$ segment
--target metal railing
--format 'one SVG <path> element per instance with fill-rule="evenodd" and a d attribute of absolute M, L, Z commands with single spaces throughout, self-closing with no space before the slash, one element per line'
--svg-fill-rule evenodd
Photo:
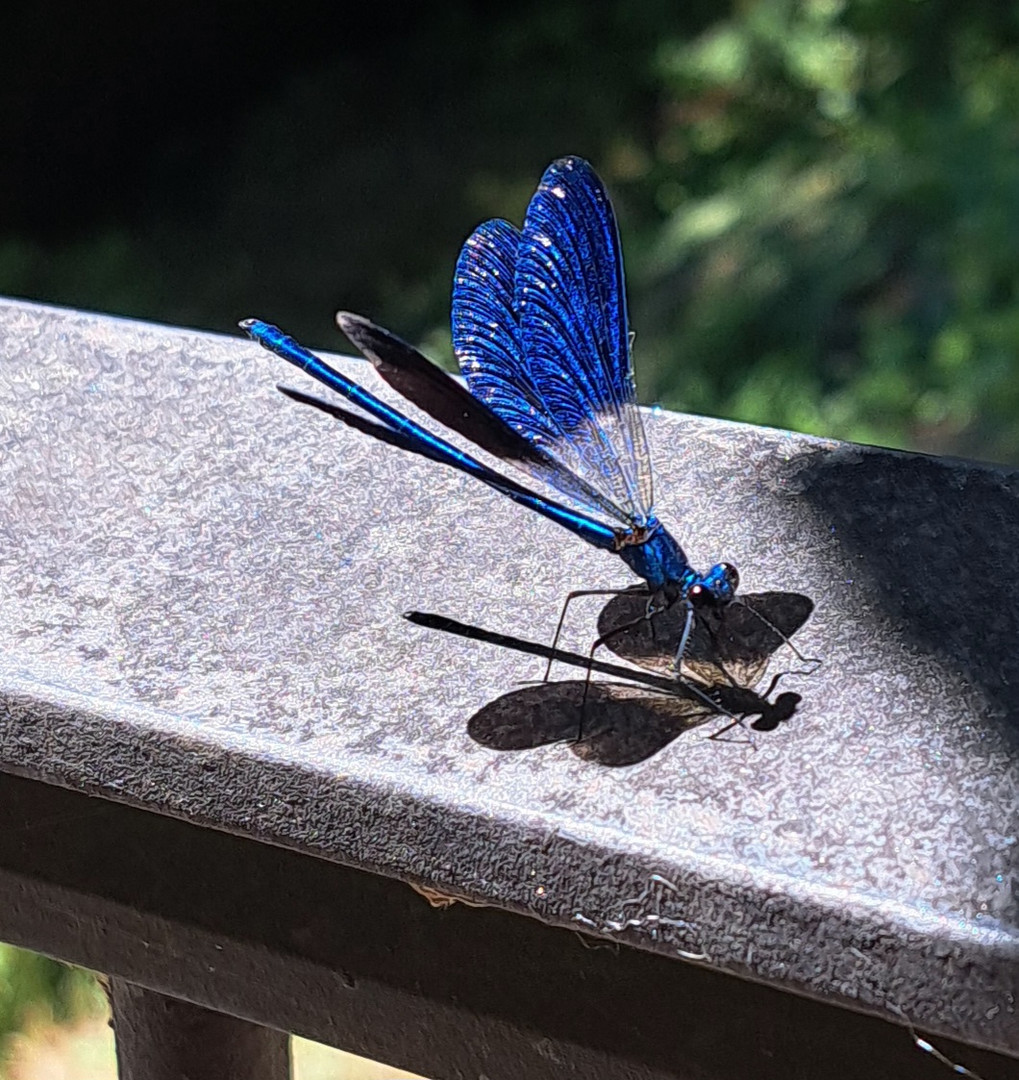
<path fill-rule="evenodd" d="M 780 725 L 712 741 L 713 718 L 680 724 L 651 690 L 618 713 L 637 732 L 654 732 L 641 752 L 610 760 L 558 738 L 579 674 L 557 666 L 543 686 L 541 660 L 411 625 L 399 616 L 414 607 L 547 643 L 569 589 L 625 586 L 620 565 L 473 482 L 292 407 L 273 390 L 282 373 L 249 342 L 9 301 L 0 306 L 0 938 L 110 974 L 123 1078 L 179 1075 L 200 1046 L 196 1076 L 285 1077 L 288 1031 L 438 1078 L 910 1076 L 937 1065 L 913 1045 L 910 1024 L 986 1077 L 1013 1074 L 1019 1054 L 1016 836 L 1019 831 L 1019 598 L 1017 473 L 665 413 L 648 417 L 661 513 L 698 566 L 736 560 L 749 596 L 806 596 L 815 611 L 794 642 L 826 663 L 815 675 L 782 678 L 803 700 Z M 572 609 L 564 646 L 586 652 L 604 599 Z M 366 364 L 338 362 L 375 390 L 379 384 Z M 796 665 L 779 650 L 771 670 Z"/>

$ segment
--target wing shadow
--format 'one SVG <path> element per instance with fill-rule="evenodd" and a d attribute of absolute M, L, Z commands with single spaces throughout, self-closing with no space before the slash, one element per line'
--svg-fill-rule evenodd
<path fill-rule="evenodd" d="M 751 688 L 761 679 L 772 655 L 805 624 L 815 604 L 805 595 L 787 592 L 768 592 L 744 595 L 740 600 L 721 608 L 699 609 L 683 660 L 683 672 L 710 686 L 725 684 Z M 644 616 L 647 593 L 633 590 L 611 598 L 598 617 L 599 635 L 609 635 L 604 645 L 621 658 L 662 676 L 671 676 L 676 651 L 686 621 L 686 610 L 678 603 L 646 620 Z"/>
<path fill-rule="evenodd" d="M 616 767 L 636 764 L 654 755 L 683 733 L 723 715 L 700 700 L 639 686 L 592 681 L 584 701 L 584 680 L 531 685 L 511 692 L 485 705 L 468 722 L 468 734 L 486 748 L 504 751 L 530 749 L 555 742 L 570 741 L 572 752 L 587 762 Z M 748 717 L 760 712 L 762 718 L 753 725 L 758 730 L 772 730 L 794 713 L 801 696 L 786 692 L 774 703 L 742 687 L 737 705 L 739 716 Z"/>
<path fill-rule="evenodd" d="M 729 713 L 741 720 L 757 717 L 751 725 L 756 731 L 772 731 L 795 713 L 802 696 L 788 691 L 770 701 L 778 676 L 763 694 L 755 689 L 773 652 L 804 624 L 814 605 L 800 594 L 766 593 L 748 598 L 775 629 L 770 628 L 749 610 L 733 611 L 734 605 L 700 618 L 690 643 L 690 669 L 681 682 L 672 676 L 672 658 L 682 630 L 682 619 L 674 612 L 663 612 L 650 627 L 646 621 L 614 636 L 608 644 L 620 656 L 640 665 L 637 669 L 594 660 L 586 656 L 473 627 L 442 616 L 412 612 L 405 617 L 421 625 L 605 674 L 621 682 L 575 680 L 526 685 L 488 703 L 468 720 L 467 733 L 479 744 L 498 751 L 520 751 L 567 740 L 581 759 L 613 768 L 636 764 L 654 755 L 683 733 Z M 609 601 L 598 627 L 610 628 L 643 615 L 646 596 L 631 592 Z"/>

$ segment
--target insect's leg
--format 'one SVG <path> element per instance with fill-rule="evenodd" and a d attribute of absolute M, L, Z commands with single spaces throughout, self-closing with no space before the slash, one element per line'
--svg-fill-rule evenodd
<path fill-rule="evenodd" d="M 653 616 L 669 606 L 661 592 L 654 592 L 644 587 L 637 587 L 626 591 L 640 593 L 647 590 L 649 597 L 643 615 L 613 628 L 596 638 L 589 649 L 588 664 L 583 700 L 586 702 L 596 650 L 618 634 L 647 622 L 653 627 Z"/>
<path fill-rule="evenodd" d="M 658 638 L 656 626 L 653 616 L 661 611 L 665 610 L 668 606 L 660 593 L 655 593 L 648 589 L 649 594 L 645 609 L 645 613 L 643 618 L 647 621 L 650 632 L 652 642 L 657 644 Z"/>
<path fill-rule="evenodd" d="M 722 728 L 707 737 L 710 740 L 717 740 L 729 731 L 736 727 L 739 727 L 746 731 L 744 716 L 732 716 L 729 723 Z M 750 745 L 755 749 L 757 748 L 756 744 L 748 732 L 748 740 Z"/>
<path fill-rule="evenodd" d="M 607 641 L 617 634 L 642 624 L 649 616 L 645 614 L 638 618 L 616 627 L 599 636 L 591 645 L 588 656 L 588 663 L 581 705 L 581 723 L 582 725 L 583 713 L 587 700 L 589 687 L 591 680 L 595 651 Z"/>
<path fill-rule="evenodd" d="M 810 666 L 809 670 L 796 673 L 806 675 L 815 673 L 823 662 L 821 658 L 805 657 L 784 633 L 743 597 L 737 597 L 734 602 L 740 603 L 752 613 L 755 617 L 780 638 L 783 643 L 789 647 L 799 661 Z"/>
<path fill-rule="evenodd" d="M 688 598 L 684 600 L 686 612 L 684 627 L 678 647 L 675 654 L 674 662 L 674 666 L 677 677 L 679 676 L 682 662 L 693 626 L 694 614 L 694 607 Z"/>
<path fill-rule="evenodd" d="M 654 606 L 655 594 L 649 600 L 645 615 L 616 627 L 597 638 L 592 645 L 589 652 L 589 662 L 582 700 L 581 726 L 591 678 L 593 661 L 596 650 L 617 634 L 640 625 L 663 608 Z M 681 676 L 677 667 L 676 680 L 687 694 L 701 701 L 715 712 L 728 717 L 735 724 L 743 723 L 736 715 L 690 680 Z M 687 625 L 681 643 L 681 648 L 685 648 L 685 640 L 689 636 L 690 616 L 688 611 Z"/>
<path fill-rule="evenodd" d="M 636 586 L 623 589 L 602 589 L 580 590 L 570 592 L 565 599 L 551 647 L 552 653 L 556 650 L 558 642 L 564 623 L 568 606 L 574 599 L 585 596 L 598 595 L 621 595 L 633 592 L 639 593 L 645 591 L 645 586 Z M 545 673 L 542 682 L 548 682 L 552 670 L 553 657 L 550 655 Z"/>
<path fill-rule="evenodd" d="M 741 685 L 728 669 L 719 657 L 720 649 L 720 642 L 715 628 L 710 619 L 706 618 L 703 621 L 705 627 L 711 640 L 716 660 L 716 665 L 722 672 L 732 687 L 740 687 Z M 679 663 L 682 657 L 677 657 L 677 672 L 679 669 Z"/>
<path fill-rule="evenodd" d="M 639 593 L 648 592 L 649 596 L 645 609 L 645 613 L 637 618 L 610 629 L 596 639 L 590 647 L 589 654 L 588 681 L 590 680 L 591 668 L 589 663 L 593 661 L 596 650 L 616 635 L 639 626 L 645 622 L 651 622 L 653 616 L 667 607 L 660 592 L 653 593 L 645 587 L 638 586 L 624 591 L 631 593 Z"/>

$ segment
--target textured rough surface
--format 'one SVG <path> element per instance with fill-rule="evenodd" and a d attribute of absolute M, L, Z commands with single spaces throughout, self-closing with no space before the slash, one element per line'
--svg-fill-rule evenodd
<path fill-rule="evenodd" d="M 109 986 L 116 1040 L 118 1080 L 222 1080 L 290 1080 L 289 1036 L 285 1033 L 250 1023 L 114 979 Z"/>
<path fill-rule="evenodd" d="M 701 569 L 723 557 L 739 563 L 745 591 L 788 590 L 809 595 L 817 609 L 795 643 L 826 662 L 814 677 L 782 680 L 805 697 L 796 717 L 748 745 L 709 741 L 695 728 L 638 764 L 616 769 L 582 760 L 564 743 L 502 754 L 470 739 L 470 717 L 544 670 L 540 661 L 413 627 L 399 617 L 408 607 L 444 612 L 483 626 L 549 641 L 567 590 L 630 584 L 623 565 L 465 478 L 353 434 L 278 397 L 275 380 L 299 381 L 248 342 L 14 303 L 0 306 L 0 768 L 149 808 L 665 953 L 701 954 L 710 966 L 1018 1055 L 1019 913 L 1016 842 L 1019 825 L 1019 567 L 1019 476 L 1013 471 L 831 443 L 773 431 L 665 414 L 648 417 L 660 515 Z M 567 646 L 587 648 L 600 608 L 595 600 L 572 609 Z M 339 363 L 375 391 L 381 386 L 365 364 Z"/>
<path fill-rule="evenodd" d="M 881 1019 L 640 949 L 615 946 L 489 906 L 432 906 L 402 881 L 22 777 L 0 774 L 0 939 L 55 955 L 181 1001 L 314 1039 L 438 1080 L 691 1080 L 813 1080 L 830 1077 L 836 1047 L 838 1080 L 945 1080 L 944 1066 L 918 1051 L 905 1029 Z M 1016 1059 L 937 1037 L 939 1048 L 986 1080 L 1015 1080 Z M 256 1046 L 242 1036 L 237 1047 L 247 1056 Z"/>

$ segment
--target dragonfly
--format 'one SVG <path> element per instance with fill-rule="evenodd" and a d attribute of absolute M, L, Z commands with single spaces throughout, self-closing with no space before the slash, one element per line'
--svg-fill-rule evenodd
<path fill-rule="evenodd" d="M 674 657 L 677 677 L 698 608 L 726 606 L 735 600 L 740 577 L 734 565 L 723 562 L 702 573 L 693 568 L 680 545 L 655 514 L 650 450 L 636 396 L 621 247 L 614 211 L 607 191 L 590 164 L 573 155 L 550 164 L 528 206 L 521 229 L 500 218 L 483 222 L 466 240 L 456 264 L 452 298 L 452 342 L 466 386 L 428 360 L 412 346 L 362 316 L 342 311 L 336 316 L 339 327 L 390 386 L 428 416 L 483 451 L 557 493 L 562 502 L 494 469 L 408 417 L 337 371 L 272 324 L 253 318 L 239 324 L 260 345 L 302 370 L 358 408 L 360 413 L 283 386 L 278 389 L 296 402 L 313 407 L 378 440 L 466 473 L 594 546 L 617 555 L 643 581 L 647 599 L 642 619 L 680 604 L 685 623 Z M 557 642 L 569 602 L 578 596 L 616 593 L 623 590 L 595 589 L 570 592 L 560 617 Z"/>

